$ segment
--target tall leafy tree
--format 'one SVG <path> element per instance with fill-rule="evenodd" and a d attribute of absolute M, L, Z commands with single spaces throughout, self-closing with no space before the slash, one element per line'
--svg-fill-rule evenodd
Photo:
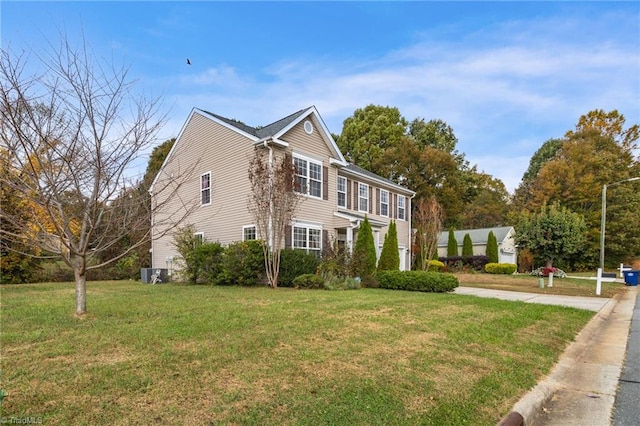
<path fill-rule="evenodd" d="M 546 266 L 551 266 L 556 262 L 570 262 L 574 256 L 579 255 L 584 246 L 587 228 L 583 216 L 568 209 L 556 202 L 549 205 L 544 204 L 538 212 L 532 213 L 523 213 L 517 226 L 516 241 L 520 247 L 530 250 L 538 260 L 546 261 Z"/>
<path fill-rule="evenodd" d="M 458 248 L 458 243 L 455 237 L 454 231 L 452 227 L 449 230 L 448 236 L 447 253 L 447 257 L 455 257 L 459 255 Z"/>
<path fill-rule="evenodd" d="M 395 221 L 390 221 L 388 232 L 385 235 L 383 246 L 377 268 L 379 271 L 384 270 L 398 270 L 400 265 L 400 260 L 398 248 L 398 238 L 396 225 Z"/>
<path fill-rule="evenodd" d="M 462 256 L 465 257 L 473 256 L 473 244 L 470 236 L 469 233 L 465 233 L 463 240 Z"/>
<path fill-rule="evenodd" d="M 584 217 L 588 230 L 584 253 L 577 261 L 576 267 L 592 267 L 596 265 L 599 251 L 601 212 L 601 193 L 603 185 L 616 182 L 640 175 L 640 163 L 635 153 L 638 137 L 638 128 L 636 124 L 625 127 L 626 119 L 615 110 L 607 113 L 601 110 L 594 110 L 579 118 L 575 131 L 569 131 L 562 140 L 559 149 L 556 141 L 546 143 L 548 149 L 555 152 L 546 156 L 537 169 L 530 166 L 529 173 L 516 192 L 515 210 L 537 211 L 542 205 L 557 202 Z M 640 237 L 630 224 L 640 222 L 640 193 L 635 182 L 613 186 L 607 195 L 606 242 L 606 263 L 612 265 L 640 255 Z"/>
<path fill-rule="evenodd" d="M 361 109 L 357 109 L 352 116 L 344 120 L 342 132 L 336 142 L 347 159 L 357 165 L 375 173 L 385 176 L 387 172 L 384 157 L 386 152 L 395 147 L 406 131 L 407 124 L 406 119 L 402 117 L 397 107 L 385 107 L 371 104 Z"/>
<path fill-rule="evenodd" d="M 492 230 L 488 235 L 487 240 L 486 255 L 490 262 L 497 263 L 499 259 L 498 246 L 496 237 Z"/>
<path fill-rule="evenodd" d="M 462 213 L 462 227 L 466 229 L 500 226 L 505 224 L 509 213 L 511 200 L 507 189 L 502 181 L 484 173 L 475 173 L 471 175 L 474 181 L 476 195 L 466 204 Z"/>

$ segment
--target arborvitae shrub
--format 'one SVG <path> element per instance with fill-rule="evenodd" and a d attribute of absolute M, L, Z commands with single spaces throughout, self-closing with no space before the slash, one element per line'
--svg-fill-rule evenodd
<path fill-rule="evenodd" d="M 498 249 L 497 240 L 493 232 L 494 231 L 490 231 L 488 235 L 486 251 L 486 255 L 491 263 L 498 263 Z"/>
<path fill-rule="evenodd" d="M 454 231 L 455 230 L 451 229 L 449 231 L 448 238 L 447 253 L 447 257 L 455 257 L 459 255 L 458 250 L 458 245 L 457 241 L 455 237 Z"/>
<path fill-rule="evenodd" d="M 399 270 L 400 261 L 398 247 L 398 241 L 396 225 L 395 221 L 391 221 L 388 232 L 385 235 L 383 247 L 377 269 L 378 271 L 385 270 Z"/>
<path fill-rule="evenodd" d="M 473 256 L 473 246 L 472 241 L 470 236 L 467 232 L 464 236 L 463 242 L 462 255 L 464 257 L 468 257 Z"/>
<path fill-rule="evenodd" d="M 363 284 L 368 285 L 376 270 L 376 263 L 377 263 L 375 246 L 371 227 L 366 215 L 365 218 L 360 227 L 354 249 L 351 263 L 353 276 L 361 278 Z"/>

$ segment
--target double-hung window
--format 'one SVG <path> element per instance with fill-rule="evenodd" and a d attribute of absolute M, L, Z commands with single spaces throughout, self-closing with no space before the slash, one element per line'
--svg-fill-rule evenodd
<path fill-rule="evenodd" d="M 322 247 L 321 244 L 321 239 L 322 231 L 320 228 L 312 227 L 308 227 L 300 225 L 295 225 L 293 228 L 293 248 L 304 250 L 309 253 L 313 253 L 320 257 Z"/>
<path fill-rule="evenodd" d="M 322 164 L 321 162 L 304 157 L 294 155 L 294 162 L 296 177 L 296 190 L 303 194 L 319 198 L 322 198 Z"/>
<path fill-rule="evenodd" d="M 380 215 L 388 217 L 389 215 L 389 193 L 387 190 L 381 189 L 380 192 Z"/>
<path fill-rule="evenodd" d="M 345 177 L 339 176 L 337 178 L 337 203 L 338 207 L 346 208 L 347 204 L 347 181 Z"/>
<path fill-rule="evenodd" d="M 401 195 L 398 195 L 397 200 L 397 215 L 398 219 L 402 220 L 406 220 L 406 197 Z"/>
<path fill-rule="evenodd" d="M 359 211 L 368 212 L 369 210 L 369 187 L 367 184 L 363 183 L 359 183 L 358 188 L 359 186 L 359 202 L 358 207 Z"/>
<path fill-rule="evenodd" d="M 256 226 L 254 225 L 243 226 L 243 241 L 255 240 L 257 239 L 257 235 Z"/>
<path fill-rule="evenodd" d="M 202 206 L 211 204 L 211 171 L 201 175 L 201 204 Z"/>

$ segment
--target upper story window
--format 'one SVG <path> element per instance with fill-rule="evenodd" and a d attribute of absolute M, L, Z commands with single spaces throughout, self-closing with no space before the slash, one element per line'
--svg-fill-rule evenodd
<path fill-rule="evenodd" d="M 401 220 L 406 220 L 406 197 L 401 195 L 398 195 L 397 200 L 397 218 Z"/>
<path fill-rule="evenodd" d="M 369 187 L 367 184 L 363 183 L 359 183 L 359 202 L 358 207 L 359 211 L 368 212 L 369 210 Z"/>
<path fill-rule="evenodd" d="M 341 176 L 337 176 L 337 203 L 338 207 L 346 208 L 347 204 L 347 179 Z"/>
<path fill-rule="evenodd" d="M 207 205 L 211 204 L 211 171 L 201 175 L 201 205 Z"/>
<path fill-rule="evenodd" d="M 389 217 L 389 193 L 387 190 L 381 189 L 380 192 L 380 215 Z"/>
<path fill-rule="evenodd" d="M 296 169 L 296 190 L 300 193 L 320 198 L 322 197 L 322 162 L 294 155 L 294 165 Z"/>
<path fill-rule="evenodd" d="M 293 248 L 307 251 L 309 253 L 314 253 L 318 256 L 320 256 L 322 247 L 321 244 L 321 239 L 322 231 L 320 228 L 297 225 L 293 227 Z"/>
<path fill-rule="evenodd" d="M 257 239 L 257 235 L 256 226 L 254 225 L 250 225 L 246 226 L 243 226 L 243 241 L 255 240 Z"/>

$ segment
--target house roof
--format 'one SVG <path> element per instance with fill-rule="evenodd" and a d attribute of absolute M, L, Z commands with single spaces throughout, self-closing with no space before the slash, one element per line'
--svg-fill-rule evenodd
<path fill-rule="evenodd" d="M 391 187 L 414 196 L 415 192 L 392 181 L 367 170 L 352 163 L 348 163 L 346 166 L 341 169 L 342 172 L 346 172 L 346 174 L 352 174 L 358 176 L 362 176 L 375 181 L 383 184 L 387 186 Z"/>
<path fill-rule="evenodd" d="M 489 232 L 493 231 L 497 241 L 499 244 L 505 240 L 509 232 L 514 229 L 510 225 L 505 227 L 497 227 L 454 231 L 454 235 L 459 246 L 463 244 L 464 235 L 468 233 L 472 241 L 473 245 L 486 245 L 487 243 Z M 446 247 L 448 244 L 448 239 L 449 231 L 444 231 L 439 234 L 438 243 L 438 247 Z"/>
<path fill-rule="evenodd" d="M 293 122 L 307 111 L 307 109 L 300 110 L 286 117 L 276 121 L 263 127 L 251 127 L 237 120 L 230 119 L 208 111 L 200 109 L 198 110 L 211 116 L 229 125 L 257 138 L 262 139 L 277 135 L 282 130 Z"/>

